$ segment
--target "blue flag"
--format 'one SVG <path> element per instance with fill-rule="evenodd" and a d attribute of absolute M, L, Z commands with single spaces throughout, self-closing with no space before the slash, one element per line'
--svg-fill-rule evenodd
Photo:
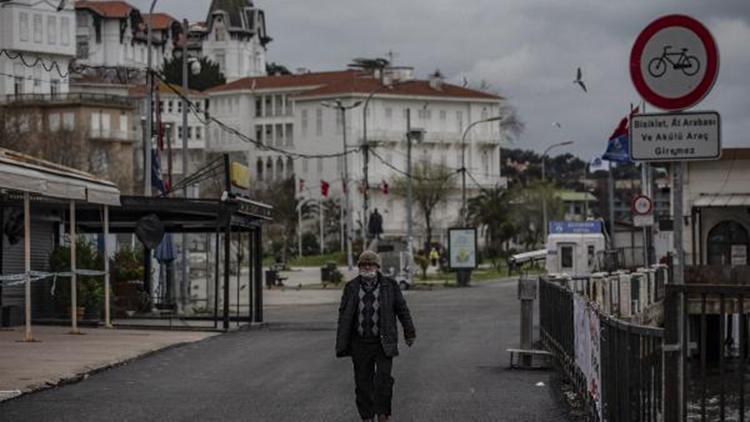
<path fill-rule="evenodd" d="M 618 126 L 610 137 L 607 145 L 607 149 L 602 158 L 610 161 L 622 163 L 630 163 L 629 150 L 628 117 L 624 117 L 620 122 Z"/>

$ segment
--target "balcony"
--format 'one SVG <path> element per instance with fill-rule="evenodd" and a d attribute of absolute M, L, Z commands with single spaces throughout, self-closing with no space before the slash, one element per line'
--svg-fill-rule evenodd
<path fill-rule="evenodd" d="M 29 94 L 9 95 L 4 97 L 3 104 L 27 106 L 53 106 L 78 105 L 99 106 L 131 109 L 135 109 L 135 102 L 128 97 L 104 94 L 86 93 L 68 93 L 66 94 Z"/>
<path fill-rule="evenodd" d="M 94 129 L 88 131 L 88 138 L 92 140 L 107 141 L 134 142 L 138 140 L 136 132 L 132 131 L 125 131 L 109 129 Z"/>

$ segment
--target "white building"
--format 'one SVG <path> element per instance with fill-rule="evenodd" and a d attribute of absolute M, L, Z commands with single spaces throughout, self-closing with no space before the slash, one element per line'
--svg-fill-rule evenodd
<path fill-rule="evenodd" d="M 69 63 L 75 56 L 75 16 L 71 5 L 59 12 L 55 11 L 58 3 L 30 0 L 0 1 L 0 49 L 5 50 L 0 56 L 0 96 L 35 94 L 54 95 L 68 93 L 68 83 L 67 72 Z M 19 53 L 28 65 L 38 63 L 34 66 L 24 66 Z"/>
<path fill-rule="evenodd" d="M 425 142 L 413 147 L 413 162 L 444 166 L 456 172 L 454 191 L 444 206 L 440 206 L 433 218 L 436 240 L 447 227 L 457 222 L 461 203 L 460 178 L 457 172 L 461 167 L 461 139 L 465 129 L 472 122 L 500 115 L 504 100 L 497 96 L 449 84 L 438 78 L 430 80 L 407 80 L 411 72 L 401 72 L 406 78 L 389 89 L 371 75 L 357 70 L 308 73 L 241 79 L 209 91 L 212 115 L 241 133 L 254 135 L 254 139 L 265 145 L 306 154 L 335 154 L 343 151 L 343 128 L 340 114 L 334 109 L 323 107 L 322 102 L 336 100 L 349 104 L 367 99 L 370 93 L 377 91 L 370 99 L 367 109 L 368 143 L 377 147 L 369 162 L 370 212 L 376 207 L 384 216 L 385 235 L 402 236 L 406 231 L 405 203 L 392 193 L 385 195 L 377 189 L 384 183 L 391 184 L 406 168 L 406 109 L 410 110 L 412 127 L 426 130 Z M 339 197 L 343 194 L 342 176 L 344 164 L 342 157 L 291 160 L 280 153 L 256 147 L 212 124 L 208 148 L 215 151 L 246 152 L 256 180 L 261 183 L 283 179 L 293 174 L 306 182 L 308 198 L 320 198 L 319 183 L 324 180 L 331 185 L 330 196 Z M 483 188 L 504 185 L 505 181 L 500 175 L 500 146 L 503 135 L 498 122 L 476 125 L 466 136 L 467 189 L 469 198 Z M 349 154 L 348 161 L 354 221 L 362 219 L 363 199 L 359 182 L 363 180 L 363 154 Z M 363 106 L 347 112 L 346 132 L 350 149 L 360 145 L 363 139 Z M 415 206 L 414 215 L 416 222 L 420 221 L 420 214 Z"/>
<path fill-rule="evenodd" d="M 241 78 L 266 75 L 266 46 L 271 40 L 266 31 L 265 15 L 263 10 L 256 8 L 251 0 L 212 0 L 205 25 L 200 27 L 198 33 L 201 39 L 202 55 L 219 64 L 221 70 L 229 83 Z"/>
<path fill-rule="evenodd" d="M 174 91 L 183 92 L 182 88 L 174 86 L 170 87 L 163 83 L 158 86 L 158 93 L 155 97 L 155 104 L 159 104 L 160 119 L 165 128 L 165 142 L 171 141 L 172 155 L 172 173 L 174 182 L 179 181 L 183 175 L 182 158 L 182 137 L 183 131 L 182 100 Z M 207 145 L 206 140 L 207 132 L 206 125 L 193 113 L 189 111 L 187 132 L 188 144 L 188 174 L 199 168 L 203 162 L 205 149 Z M 188 98 L 200 112 L 205 112 L 207 105 L 207 95 L 191 90 L 187 94 Z M 141 109 L 140 114 L 145 114 L 142 109 L 145 103 L 144 99 L 146 90 L 144 85 L 131 88 L 129 94 L 130 98 L 137 99 L 137 103 Z M 168 169 L 167 157 L 162 157 L 162 173 L 166 176 Z M 143 167 L 139 164 L 139 169 Z"/>
<path fill-rule="evenodd" d="M 148 57 L 146 23 L 152 23 L 152 62 L 154 67 L 160 67 L 164 59 L 171 57 L 174 41 L 174 35 L 181 28 L 181 24 L 167 14 L 142 15 L 138 9 L 123 1 L 88 1 L 80 0 L 75 3 L 76 15 L 76 57 L 80 63 L 91 66 L 130 67 L 142 68 L 146 66 Z"/>

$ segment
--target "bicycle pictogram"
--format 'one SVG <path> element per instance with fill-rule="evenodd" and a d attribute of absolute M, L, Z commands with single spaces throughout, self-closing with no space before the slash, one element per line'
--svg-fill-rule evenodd
<path fill-rule="evenodd" d="M 687 54 L 688 48 L 682 48 L 680 52 L 670 52 L 671 46 L 665 46 L 662 55 L 651 60 L 648 66 L 648 71 L 651 76 L 658 78 L 664 75 L 668 69 L 668 65 L 671 65 L 673 70 L 681 70 L 687 76 L 694 76 L 700 69 L 700 62 L 695 56 Z"/>

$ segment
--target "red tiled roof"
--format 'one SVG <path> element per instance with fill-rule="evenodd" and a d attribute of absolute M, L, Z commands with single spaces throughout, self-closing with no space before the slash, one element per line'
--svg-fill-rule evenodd
<path fill-rule="evenodd" d="M 129 17 L 130 13 L 133 8 L 134 7 L 124 1 L 92 1 L 80 0 L 75 3 L 75 9 L 89 9 L 98 14 L 106 18 L 125 18 Z"/>
<path fill-rule="evenodd" d="M 476 90 L 461 87 L 451 84 L 443 82 L 439 89 L 433 88 L 428 80 L 413 80 L 401 83 L 397 83 L 391 88 L 384 88 L 378 93 L 384 95 L 425 96 L 441 97 L 464 98 L 495 100 L 502 100 L 503 97 Z M 368 94 L 383 86 L 380 81 L 374 78 L 358 78 L 326 85 L 300 95 L 302 97 L 332 96 L 355 93 L 360 94 Z"/>
<path fill-rule="evenodd" d="M 160 83 L 158 89 L 159 87 L 159 93 L 163 95 L 177 95 L 174 91 L 180 92 L 180 93 L 184 92 L 181 86 L 176 85 L 172 84 Z M 128 92 L 130 97 L 140 98 L 145 96 L 146 90 L 145 85 L 135 85 L 130 88 Z M 205 96 L 205 94 L 199 91 L 193 90 L 189 90 L 187 95 L 194 96 Z"/>
<path fill-rule="evenodd" d="M 210 89 L 205 92 L 214 93 L 241 90 L 286 88 L 303 87 L 318 87 L 340 82 L 356 79 L 365 76 L 361 71 L 351 70 L 335 71 L 287 75 L 255 77 L 250 77 L 237 80 L 227 84 Z"/>
<path fill-rule="evenodd" d="M 361 94 L 368 94 L 382 86 L 380 81 L 361 71 L 355 70 L 346 70 L 344 71 L 318 72 L 302 74 L 243 78 L 228 84 L 209 89 L 206 93 L 216 93 L 241 90 L 254 90 L 302 87 L 312 88 L 299 97 L 331 96 L 354 93 Z M 423 96 L 484 99 L 491 100 L 502 100 L 502 97 L 484 92 L 461 87 L 447 83 L 443 83 L 440 89 L 433 88 L 427 80 L 414 80 L 400 84 L 396 84 L 393 88 L 381 90 L 382 94 L 417 96 Z"/>
<path fill-rule="evenodd" d="M 172 23 L 176 21 L 176 19 L 169 15 L 164 13 L 156 13 L 152 15 L 146 14 L 143 15 L 143 19 L 146 24 L 151 24 L 151 20 L 153 19 L 152 29 L 157 30 L 166 30 L 171 28 Z"/>

